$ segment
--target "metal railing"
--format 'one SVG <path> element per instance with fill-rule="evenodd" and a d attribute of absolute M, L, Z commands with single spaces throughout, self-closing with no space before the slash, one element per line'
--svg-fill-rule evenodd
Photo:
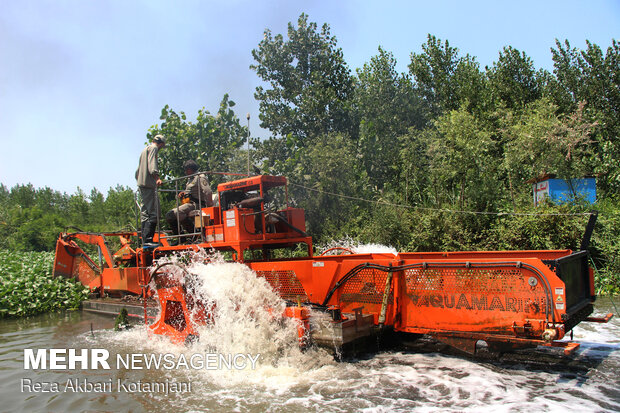
<path fill-rule="evenodd" d="M 200 178 L 205 175 L 205 179 L 207 172 L 196 172 L 196 173 L 177 178 L 172 178 L 163 182 L 163 184 L 172 183 L 174 182 L 175 186 L 174 192 L 175 194 L 176 205 L 175 209 L 176 211 L 177 235 L 166 235 L 165 239 L 179 239 L 184 237 L 200 235 L 201 239 L 201 242 L 205 242 L 204 233 L 203 229 L 204 225 L 202 210 L 202 183 Z M 198 202 L 195 210 L 199 211 L 200 223 L 201 231 L 191 233 L 181 234 L 181 223 L 179 217 L 179 193 L 181 192 L 178 185 L 180 180 L 189 180 L 198 175 Z M 158 192 L 172 192 L 172 190 L 160 189 L 158 187 Z M 158 216 L 158 231 L 161 235 L 161 229 L 159 223 L 159 214 Z M 159 193 L 158 198 L 159 200 Z"/>
<path fill-rule="evenodd" d="M 205 177 L 210 174 L 217 175 L 225 175 L 245 177 L 250 176 L 249 174 L 209 171 L 196 172 L 196 173 L 176 178 L 172 178 L 162 181 L 162 185 L 173 183 L 175 184 L 175 189 L 160 189 L 160 187 L 156 187 L 156 203 L 157 217 L 156 226 L 158 234 L 162 234 L 160 217 L 161 211 L 161 206 L 159 198 L 159 192 L 174 192 L 175 194 L 177 214 L 177 229 L 178 235 L 170 235 L 166 234 L 161 238 L 170 239 L 174 239 L 190 236 L 201 235 L 201 242 L 205 242 L 203 214 L 202 213 L 202 198 L 201 200 L 202 191 L 198 190 L 198 206 L 201 230 L 197 232 L 181 234 L 181 224 L 178 218 L 179 199 L 178 196 L 179 192 L 178 183 L 182 180 L 191 178 L 198 175 L 204 175 Z M 142 248 L 144 248 L 144 238 L 142 233 L 141 220 L 141 206 L 137 198 L 139 191 L 136 191 L 135 201 L 138 207 L 136 232 L 138 232 L 137 228 L 140 228 L 140 237 L 142 240 Z"/>

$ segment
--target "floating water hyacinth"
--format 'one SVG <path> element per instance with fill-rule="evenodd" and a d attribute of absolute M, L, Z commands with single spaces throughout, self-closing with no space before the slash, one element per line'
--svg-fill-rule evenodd
<path fill-rule="evenodd" d="M 88 289 L 71 279 L 52 276 L 52 266 L 54 254 L 50 252 L 16 252 L 0 250 L 0 318 L 26 316 L 64 309 L 77 309 L 81 303 L 88 295 Z"/>

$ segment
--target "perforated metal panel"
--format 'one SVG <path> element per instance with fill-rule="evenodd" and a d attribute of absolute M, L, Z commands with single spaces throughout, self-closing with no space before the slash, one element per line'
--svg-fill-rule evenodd
<path fill-rule="evenodd" d="M 266 280 L 271 286 L 283 299 L 287 300 L 296 301 L 298 296 L 302 302 L 308 301 L 308 297 L 302 285 L 297 278 L 295 272 L 291 270 L 284 270 L 282 271 L 256 271 L 257 275 L 266 279 Z"/>
<path fill-rule="evenodd" d="M 539 279 L 532 273 L 522 268 L 466 268 L 431 267 L 405 270 L 405 278 L 407 295 L 412 299 L 417 306 L 429 306 L 445 308 L 462 308 L 488 310 L 498 310 L 520 312 L 532 312 L 537 313 L 543 311 L 546 304 L 545 291 Z"/>
<path fill-rule="evenodd" d="M 499 294 L 532 292 L 540 288 L 540 283 L 532 287 L 528 282 L 531 275 L 524 274 L 521 269 L 515 268 L 445 268 L 410 269 L 405 271 L 405 276 L 408 293 L 415 291 L 432 291 L 458 293 L 494 293 Z"/>
<path fill-rule="evenodd" d="M 347 281 L 341 288 L 340 300 L 343 302 L 353 303 L 381 304 L 386 285 L 388 273 L 386 272 L 373 269 L 364 269 Z M 393 292 L 391 289 L 387 302 L 391 303 L 393 299 Z"/>

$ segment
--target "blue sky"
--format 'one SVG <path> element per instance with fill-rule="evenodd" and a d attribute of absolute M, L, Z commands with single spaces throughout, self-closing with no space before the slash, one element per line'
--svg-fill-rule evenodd
<path fill-rule="evenodd" d="M 398 71 L 405 71 L 412 52 L 419 52 L 429 33 L 476 57 L 482 67 L 493 64 L 503 46 L 510 45 L 526 53 L 537 67 L 552 70 L 551 49 L 557 39 L 568 39 L 573 47 L 584 48 L 586 38 L 606 49 L 613 38 L 620 39 L 620 0 L 564 1 L 402 1 L 330 0 L 211 1 L 185 0 L 165 1 L 3 0 L 0 23 L 0 182 L 9 187 L 26 183 L 71 193 L 79 186 L 88 193 L 94 186 L 104 193 L 117 184 L 135 186 L 134 171 L 149 127 L 157 122 L 162 107 L 167 104 L 193 118 L 200 107 L 215 112 L 225 92 L 237 103 L 235 111 L 245 123 L 245 114 L 250 112 L 252 136 L 266 137 L 269 133 L 258 127 L 258 104 L 252 96 L 260 80 L 248 66 L 253 63 L 250 51 L 257 46 L 266 27 L 274 33 L 286 33 L 287 24 L 305 11 L 313 22 L 329 24 L 353 72 L 376 54 L 378 45 L 393 53 L 398 62 Z"/>

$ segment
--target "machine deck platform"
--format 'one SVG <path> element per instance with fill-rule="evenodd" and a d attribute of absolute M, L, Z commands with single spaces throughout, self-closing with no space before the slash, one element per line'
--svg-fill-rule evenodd
<path fill-rule="evenodd" d="M 126 301 L 122 299 L 114 298 L 103 298 L 99 299 L 91 299 L 87 300 L 82 303 L 82 310 L 116 317 L 124 307 L 128 312 L 128 316 L 137 319 L 144 320 L 144 306 L 138 301 Z M 157 315 L 159 310 L 155 301 L 150 301 L 147 305 L 147 318 L 152 321 Z"/>

